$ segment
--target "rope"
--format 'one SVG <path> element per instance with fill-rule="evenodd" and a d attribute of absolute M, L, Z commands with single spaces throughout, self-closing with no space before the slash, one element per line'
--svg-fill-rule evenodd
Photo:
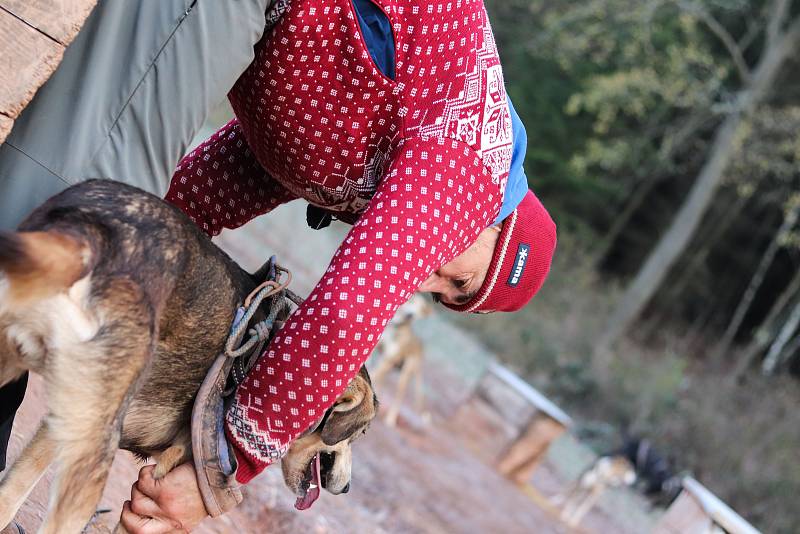
<path fill-rule="evenodd" d="M 274 255 L 270 260 L 268 279 L 256 287 L 246 298 L 243 305 L 238 310 L 225 346 L 225 355 L 236 360 L 230 370 L 233 383 L 224 392 L 225 396 L 230 393 L 244 380 L 269 341 L 276 325 L 279 327 L 291 311 L 291 303 L 299 306 L 303 299 L 287 288 L 292 279 L 291 272 L 276 264 Z M 262 320 L 250 325 L 252 319 L 263 303 L 269 298 L 267 316 Z M 246 333 L 249 337 L 245 340 Z"/>

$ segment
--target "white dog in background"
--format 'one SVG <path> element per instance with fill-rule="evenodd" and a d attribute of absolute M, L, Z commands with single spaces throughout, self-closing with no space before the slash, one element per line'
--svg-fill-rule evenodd
<path fill-rule="evenodd" d="M 390 370 L 396 368 L 401 369 L 396 390 L 385 416 L 385 422 L 390 426 L 395 426 L 401 405 L 410 381 L 415 380 L 415 411 L 425 419 L 427 414 L 423 413 L 424 407 L 424 395 L 422 381 L 422 366 L 424 354 L 423 343 L 413 330 L 412 323 L 417 320 L 429 316 L 432 312 L 431 306 L 422 296 L 414 295 L 398 309 L 394 317 L 387 327 L 380 341 L 376 347 L 376 353 L 382 356 L 372 375 L 376 391 L 380 389 L 380 385 Z"/>
<path fill-rule="evenodd" d="M 637 479 L 633 464 L 622 455 L 600 457 L 564 492 L 553 498 L 552 502 L 557 505 L 562 505 L 560 517 L 571 527 L 576 527 L 587 513 L 594 507 L 606 489 L 633 485 Z"/>

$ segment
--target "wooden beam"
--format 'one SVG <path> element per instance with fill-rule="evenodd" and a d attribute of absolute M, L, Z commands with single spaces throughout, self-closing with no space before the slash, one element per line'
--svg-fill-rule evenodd
<path fill-rule="evenodd" d="M 498 459 L 497 468 L 499 472 L 519 485 L 528 483 L 533 473 L 546 454 L 552 442 L 560 436 L 565 430 L 564 424 L 541 412 L 533 417 L 528 426 Z"/>
<path fill-rule="evenodd" d="M 0 9 L 0 112 L 14 120 L 30 101 L 38 89 L 49 77 L 58 65 L 63 55 L 65 47 L 43 35 L 4 10 Z"/>
<path fill-rule="evenodd" d="M 713 522 L 693 496 L 686 491 L 682 491 L 678 497 L 670 506 L 654 527 L 653 534 L 706 534 L 712 530 Z"/>
<path fill-rule="evenodd" d="M 96 4 L 96 0 L 0 0 L 0 7 L 27 23 L 52 39 L 66 46 L 71 42 L 82 26 L 86 18 Z"/>

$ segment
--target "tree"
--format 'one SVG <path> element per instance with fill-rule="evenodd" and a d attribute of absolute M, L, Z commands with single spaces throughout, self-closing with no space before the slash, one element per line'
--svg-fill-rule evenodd
<path fill-rule="evenodd" d="M 752 72 L 747 71 L 746 80 L 732 103 L 732 108 L 715 132 L 708 156 L 688 196 L 668 228 L 623 294 L 610 318 L 598 344 L 599 351 L 607 350 L 628 328 L 639 315 L 685 248 L 699 224 L 720 183 L 737 147 L 737 139 L 740 129 L 747 118 L 765 100 L 773 83 L 786 61 L 796 49 L 800 35 L 800 16 L 788 21 L 791 0 L 775 0 L 769 10 L 765 44 L 757 64 Z"/>
<path fill-rule="evenodd" d="M 779 333 L 775 325 L 783 311 L 790 301 L 800 290 L 800 269 L 795 274 L 791 282 L 784 288 L 782 293 L 779 297 L 772 305 L 766 317 L 756 331 L 750 342 L 743 352 L 736 366 L 730 376 L 733 381 L 737 382 L 742 378 L 746 371 L 775 337 Z"/>
<path fill-rule="evenodd" d="M 795 304 L 791 312 L 786 321 L 781 328 L 778 335 L 772 344 L 762 364 L 762 373 L 766 375 L 773 375 L 783 360 L 786 346 L 791 340 L 800 324 L 800 299 Z"/>
<path fill-rule="evenodd" d="M 762 257 L 755 272 L 752 277 L 716 350 L 715 359 L 727 352 L 746 315 L 755 297 L 763 282 L 769 268 L 772 264 L 776 254 L 783 244 L 788 234 L 794 227 L 800 215 L 800 195 L 794 195 L 790 200 L 783 222 Z"/>

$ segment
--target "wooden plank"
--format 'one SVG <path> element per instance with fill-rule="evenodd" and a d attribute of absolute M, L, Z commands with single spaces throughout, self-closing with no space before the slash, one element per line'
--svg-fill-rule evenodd
<path fill-rule="evenodd" d="M 14 120 L 30 101 L 38 89 L 49 77 L 58 65 L 63 55 L 65 47 L 40 33 L 5 11 L 0 10 L 0 112 Z"/>
<path fill-rule="evenodd" d="M 499 472 L 519 485 L 528 483 L 534 471 L 545 455 L 551 443 L 565 431 L 564 425 L 543 412 L 539 412 L 534 416 L 525 430 L 498 459 L 497 467 Z"/>
<path fill-rule="evenodd" d="M 730 534 L 761 534 L 758 530 L 696 480 L 690 476 L 683 479 L 684 491 L 691 494 L 710 517 Z"/>
<path fill-rule="evenodd" d="M 96 0 L 0 0 L 0 6 L 48 36 L 65 46 L 69 44 L 81 28 L 86 18 L 96 4 Z"/>
<path fill-rule="evenodd" d="M 672 504 L 659 521 L 653 531 L 653 534 L 708 534 L 713 526 L 713 522 L 694 497 L 688 492 L 684 490 Z"/>
<path fill-rule="evenodd" d="M 476 387 L 475 395 L 491 405 L 499 415 L 509 423 L 514 425 L 519 429 L 537 410 L 535 406 L 513 389 L 503 380 L 493 373 L 487 372 Z"/>
<path fill-rule="evenodd" d="M 10 132 L 14 122 L 12 118 L 5 116 L 7 115 L 0 114 L 0 144 L 2 144 Z"/>
<path fill-rule="evenodd" d="M 542 394 L 531 385 L 507 368 L 497 363 L 492 362 L 489 367 L 489 372 L 493 374 L 506 383 L 509 387 L 515 391 L 538 409 L 546 413 L 555 420 L 560 422 L 567 427 L 572 425 L 572 420 L 565 412 Z"/>

